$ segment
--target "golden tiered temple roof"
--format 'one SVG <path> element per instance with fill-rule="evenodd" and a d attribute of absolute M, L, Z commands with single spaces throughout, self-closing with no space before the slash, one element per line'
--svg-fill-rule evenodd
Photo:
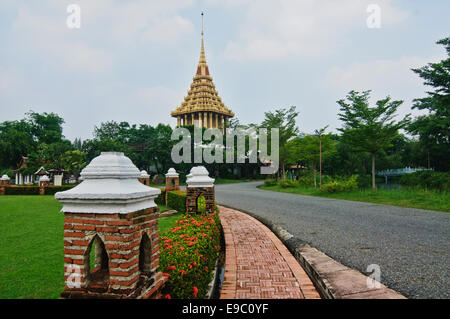
<path fill-rule="evenodd" d="M 216 115 L 222 115 L 227 118 L 234 117 L 234 113 L 226 107 L 219 96 L 211 77 L 205 55 L 203 33 L 203 25 L 202 27 L 201 50 L 196 73 L 188 91 L 188 95 L 184 99 L 184 100 L 178 108 L 170 113 L 172 117 L 178 117 L 184 115 L 200 112 L 210 112 Z"/>

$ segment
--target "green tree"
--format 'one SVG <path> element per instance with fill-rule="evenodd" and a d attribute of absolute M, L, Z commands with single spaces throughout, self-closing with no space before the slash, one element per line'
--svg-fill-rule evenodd
<path fill-rule="evenodd" d="M 429 63 L 428 65 L 418 69 L 412 69 L 424 80 L 424 84 L 433 88 L 432 91 L 427 92 L 427 97 L 416 99 L 414 101 L 413 109 L 423 110 L 427 110 L 428 114 L 419 116 L 410 124 L 409 130 L 412 134 L 419 135 L 421 144 L 427 149 L 429 158 L 430 154 L 437 169 L 446 170 L 450 169 L 449 159 L 450 153 L 450 50 L 450 38 L 448 37 L 437 42 L 437 44 L 444 45 L 448 55 L 448 58 L 437 63 Z"/>
<path fill-rule="evenodd" d="M 30 124 L 24 120 L 19 121 L 7 121 L 0 123 L 0 168 L 16 168 L 17 164 L 23 156 L 27 156 L 31 152 L 36 149 L 37 143 L 34 139 L 31 130 L 32 130 Z"/>
<path fill-rule="evenodd" d="M 54 113 L 38 113 L 31 111 L 26 114 L 28 123 L 31 127 L 31 132 L 38 143 L 43 143 L 50 144 L 62 141 L 63 136 L 62 133 L 63 130 L 62 125 L 65 120 L 58 115 Z"/>
<path fill-rule="evenodd" d="M 76 176 L 77 178 L 80 173 L 82 169 L 86 166 L 86 153 L 83 152 L 78 150 L 69 150 L 71 151 L 66 151 L 62 156 L 61 160 L 62 160 L 63 167 L 66 171 L 70 172 Z"/>
<path fill-rule="evenodd" d="M 394 119 L 399 106 L 404 102 L 402 101 L 391 101 L 390 97 L 377 101 L 374 107 L 369 106 L 370 91 L 361 92 L 351 91 L 347 96 L 348 102 L 344 100 L 336 101 L 340 106 L 341 113 L 338 114 L 341 121 L 343 121 L 343 128 L 337 129 L 343 133 L 343 141 L 351 146 L 354 151 L 369 152 L 371 156 L 372 192 L 376 192 L 375 175 L 375 156 L 377 152 L 384 150 L 392 146 L 392 142 L 398 135 L 398 130 L 405 127 L 408 123 L 409 119 L 409 115 L 397 122 Z"/>
<path fill-rule="evenodd" d="M 265 112 L 265 118 L 259 127 L 262 128 L 266 128 L 268 133 L 268 149 L 270 149 L 270 143 L 271 137 L 270 132 L 272 128 L 277 128 L 279 131 L 279 160 L 281 169 L 281 173 L 284 179 L 285 173 L 285 165 L 289 160 L 292 155 L 292 153 L 289 147 L 288 141 L 299 134 L 299 130 L 296 124 L 296 119 L 299 113 L 296 110 L 296 106 L 292 106 L 288 109 L 279 109 L 272 112 Z"/>
<path fill-rule="evenodd" d="M 302 163 L 308 167 L 313 173 L 314 179 L 314 185 L 316 188 L 316 179 L 317 169 L 319 165 L 320 157 L 320 142 L 318 136 L 312 135 L 307 135 L 301 136 L 289 141 L 289 146 L 293 151 L 293 156 L 292 160 L 295 160 L 295 164 Z M 324 131 L 321 131 L 322 155 L 322 159 L 325 164 L 336 152 L 336 146 L 337 142 L 332 139 L 332 133 L 324 134 Z"/>

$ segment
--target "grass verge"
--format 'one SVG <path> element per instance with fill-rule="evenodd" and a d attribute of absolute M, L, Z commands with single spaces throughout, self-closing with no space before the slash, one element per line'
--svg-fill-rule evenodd
<path fill-rule="evenodd" d="M 50 195 L 41 196 L 31 195 L 2 195 L 0 199 L 0 299 L 37 298 L 41 299 L 58 298 L 64 289 L 63 270 L 63 234 L 64 214 L 60 212 L 62 205 Z M 164 231 L 173 226 L 181 214 L 159 219 L 160 232 Z"/>
<path fill-rule="evenodd" d="M 445 212 L 450 212 L 450 193 L 441 193 L 428 190 L 407 188 L 395 189 L 378 189 L 374 195 L 370 190 L 358 190 L 350 192 L 327 194 L 321 193 L 318 188 L 301 187 L 283 188 L 279 185 L 275 186 L 267 186 L 261 185 L 260 189 L 272 191 L 296 194 L 331 198 L 356 201 L 396 206 L 440 211 Z"/>

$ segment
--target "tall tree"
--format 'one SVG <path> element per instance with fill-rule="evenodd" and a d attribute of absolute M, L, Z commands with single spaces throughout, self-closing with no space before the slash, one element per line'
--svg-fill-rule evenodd
<path fill-rule="evenodd" d="M 290 148 L 294 151 L 292 159 L 295 159 L 295 164 L 302 163 L 307 165 L 308 169 L 312 170 L 314 179 L 314 185 L 316 188 L 316 180 L 317 168 L 320 162 L 320 142 L 322 145 L 322 160 L 325 162 L 336 153 L 336 146 L 337 142 L 332 139 L 331 133 L 325 134 L 323 133 L 326 132 L 321 130 L 321 142 L 319 140 L 318 136 L 311 135 L 301 136 L 292 140 L 288 142 Z"/>
<path fill-rule="evenodd" d="M 268 133 L 268 144 L 270 150 L 270 143 L 271 137 L 270 132 L 273 127 L 279 130 L 279 160 L 283 179 L 285 174 L 285 165 L 291 156 L 289 148 L 287 144 L 289 140 L 298 135 L 299 134 L 299 130 L 296 124 L 296 119 L 299 113 L 296 110 L 296 106 L 292 106 L 288 109 L 279 109 L 272 112 L 265 112 L 265 118 L 259 127 L 262 128 L 266 128 Z"/>
<path fill-rule="evenodd" d="M 343 121 L 343 128 L 337 129 L 343 133 L 343 141 L 351 146 L 356 151 L 370 152 L 371 156 L 372 192 L 376 192 L 375 175 L 375 154 L 380 151 L 392 146 L 392 142 L 398 135 L 398 130 L 405 127 L 408 123 L 409 119 L 409 115 L 397 122 L 395 119 L 398 108 L 404 101 L 391 101 L 390 97 L 377 101 L 374 107 L 369 106 L 370 91 L 365 91 L 361 93 L 352 90 L 347 96 L 348 102 L 344 100 L 336 101 L 340 106 L 341 113 L 338 114 L 341 121 Z"/>
<path fill-rule="evenodd" d="M 62 125 L 65 120 L 58 115 L 54 113 L 38 113 L 31 111 L 26 114 L 27 116 L 27 120 L 31 127 L 31 131 L 36 140 L 40 143 L 44 143 L 49 144 L 59 142 L 63 139 L 62 131 L 63 131 Z"/>
<path fill-rule="evenodd" d="M 424 80 L 425 85 L 432 87 L 432 91 L 427 92 L 427 97 L 416 99 L 415 98 L 413 108 L 421 110 L 428 110 L 428 114 L 419 116 L 413 121 L 409 127 L 409 131 L 414 134 L 420 136 L 420 141 L 427 150 L 437 168 L 443 170 L 450 170 L 450 165 L 448 159 L 450 155 L 450 62 L 450 38 L 448 37 L 437 42 L 437 44 L 444 45 L 448 55 L 448 58 L 437 63 L 430 63 L 426 66 L 412 70 L 416 73 Z"/>
<path fill-rule="evenodd" d="M 31 125 L 27 121 L 23 120 L 19 121 L 7 121 L 0 123 L 0 168 L 16 168 L 17 164 L 23 156 L 27 156 L 31 152 L 36 149 L 37 143 L 33 138 Z"/>

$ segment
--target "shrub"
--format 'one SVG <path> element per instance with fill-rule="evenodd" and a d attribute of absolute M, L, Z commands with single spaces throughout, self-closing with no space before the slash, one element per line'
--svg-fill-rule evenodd
<path fill-rule="evenodd" d="M 179 190 L 177 191 L 171 191 L 167 192 L 167 206 L 171 207 L 179 212 L 184 213 L 186 212 L 186 192 L 184 191 Z"/>
<path fill-rule="evenodd" d="M 165 199 L 166 193 L 165 188 L 160 188 L 161 192 L 155 200 L 155 203 L 158 205 L 166 205 L 166 201 Z"/>
<path fill-rule="evenodd" d="M 450 172 L 436 172 L 427 170 L 429 171 L 422 171 L 416 172 L 409 174 L 403 175 L 400 179 L 399 184 L 410 187 L 418 187 L 431 189 L 435 189 L 441 191 L 449 191 L 450 183 Z"/>
<path fill-rule="evenodd" d="M 297 187 L 298 185 L 295 181 L 289 180 L 281 180 L 279 183 L 279 185 L 283 188 L 290 188 Z"/>
<path fill-rule="evenodd" d="M 38 186 L 7 186 L 5 189 L 5 195 L 39 195 L 39 191 L 40 187 Z M 58 192 L 68 190 L 76 186 L 77 185 L 64 185 L 62 186 L 49 186 L 45 188 L 45 195 L 53 195 Z"/>
<path fill-rule="evenodd" d="M 264 186 L 276 186 L 278 184 L 277 180 L 271 179 L 266 179 L 264 182 Z"/>
<path fill-rule="evenodd" d="M 61 186 L 48 186 L 45 190 L 45 195 L 53 195 L 58 192 L 62 191 L 66 191 L 76 186 L 77 185 L 65 185 Z"/>
<path fill-rule="evenodd" d="M 208 285 L 212 279 L 212 275 L 220 248 L 220 221 L 217 214 L 207 216 L 203 215 L 184 215 L 176 222 L 175 226 L 160 236 L 161 242 L 161 251 L 159 268 L 167 278 L 167 282 L 163 291 L 164 297 L 168 298 L 187 299 L 204 298 L 208 289 Z"/>
<path fill-rule="evenodd" d="M 324 184 L 323 183 L 320 191 L 323 193 L 332 193 L 345 192 L 349 192 L 357 189 L 358 187 L 357 181 L 357 177 L 358 176 L 354 175 L 347 179 L 335 180 L 334 180 Z"/>
<path fill-rule="evenodd" d="M 8 186 L 6 187 L 5 188 L 5 195 L 39 195 L 39 186 Z"/>
<path fill-rule="evenodd" d="M 304 177 L 300 177 L 297 181 L 298 185 L 301 186 L 305 187 L 309 187 L 314 185 L 314 178 L 310 176 L 306 176 Z"/>

